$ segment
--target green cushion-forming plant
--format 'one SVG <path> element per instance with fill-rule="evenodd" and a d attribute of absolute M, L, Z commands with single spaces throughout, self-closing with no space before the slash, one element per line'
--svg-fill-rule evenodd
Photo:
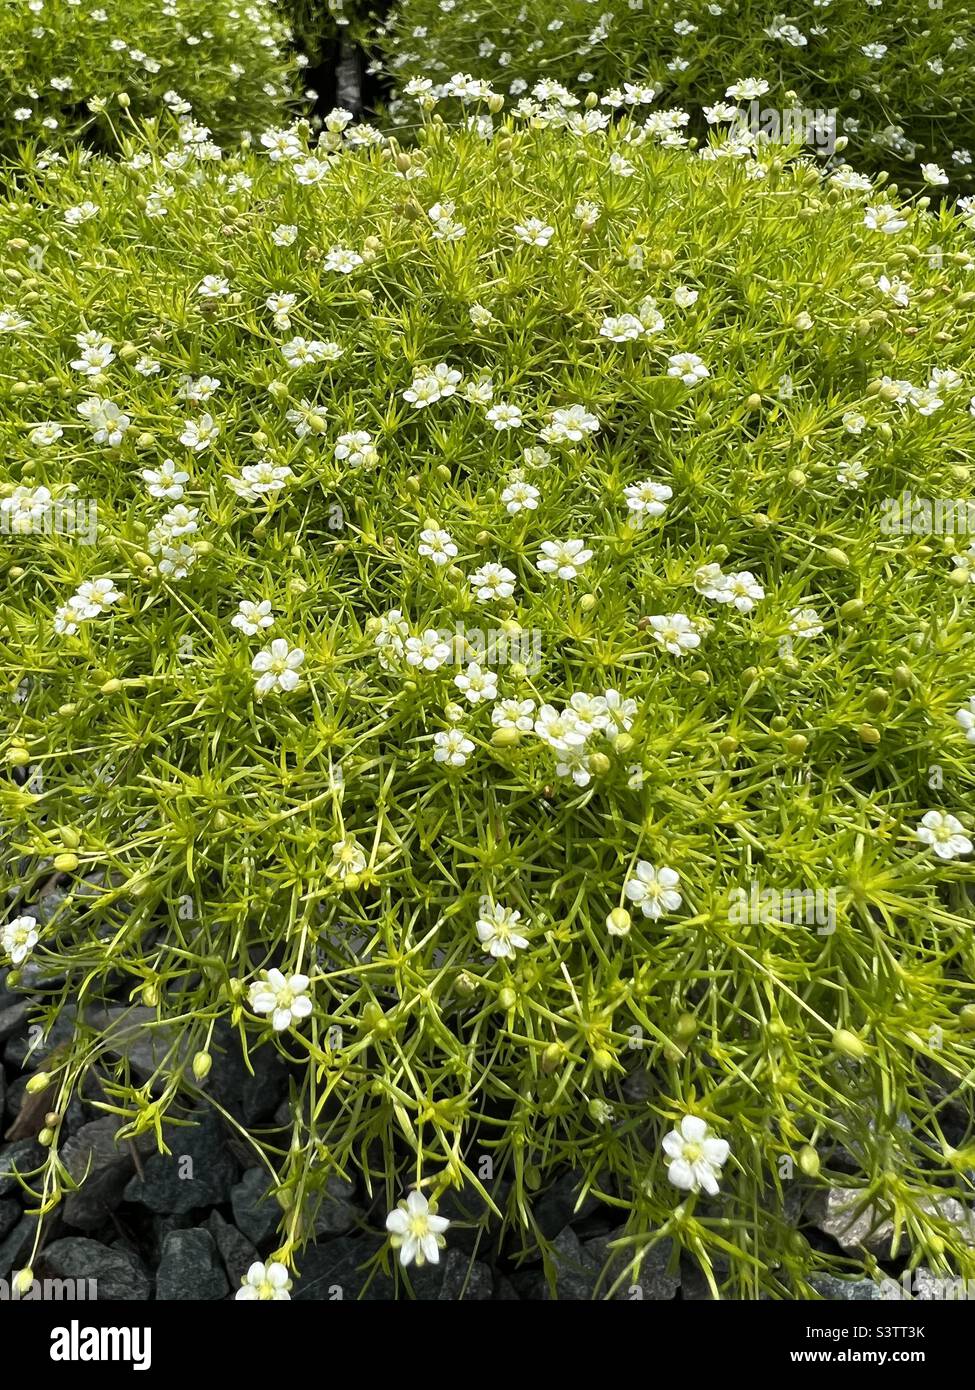
<path fill-rule="evenodd" d="M 431 125 L 409 155 L 352 126 L 309 154 L 303 129 L 267 133 L 264 151 L 173 167 L 164 146 L 131 135 L 120 157 L 23 168 L 0 211 L 8 268 L 2 317 L 2 873 L 9 985 L 35 994 L 45 1028 L 74 1004 L 78 1026 L 29 1084 L 47 1106 L 47 1163 L 27 1179 L 45 1211 L 66 1193 L 59 1118 L 81 1086 L 131 1135 L 152 1130 L 177 1153 L 188 1106 L 210 1093 L 212 1057 L 230 1042 L 287 1058 L 293 1091 L 286 1124 L 240 1134 L 272 1172 L 283 1210 L 278 1261 L 296 1268 L 328 1178 L 359 1173 L 382 1219 L 410 1187 L 453 1202 L 511 1254 L 546 1246 L 536 1199 L 568 1169 L 617 1216 L 627 1260 L 672 1242 L 725 1295 L 813 1298 L 816 1275 L 875 1271 L 873 1255 L 821 1251 L 803 1237 L 801 1211 L 837 1184 L 894 1230 L 897 1252 L 940 1273 L 975 1274 L 970 1237 L 945 1199 L 969 1194 L 975 1161 L 969 1082 L 975 1052 L 972 921 L 972 561 L 966 545 L 973 456 L 974 244 L 964 217 L 894 202 L 846 170 L 827 181 L 781 148 L 721 159 L 661 147 L 626 117 L 604 132 L 540 129 L 497 117 L 494 137 Z M 441 1238 L 417 1199 L 391 1226 L 400 1261 Z"/>
<path fill-rule="evenodd" d="M 112 124 L 118 121 L 120 105 L 139 117 L 154 116 L 173 106 L 181 113 L 188 102 L 197 121 L 210 127 L 217 139 L 235 139 L 280 118 L 281 105 L 292 94 L 297 70 L 288 52 L 289 29 L 270 0 L 72 0 L 8 0 L 0 9 L 0 153 L 9 155 L 19 140 L 37 135 L 49 143 L 67 142 L 83 134 L 89 140 L 113 141 Z"/>
<path fill-rule="evenodd" d="M 595 6 L 587 0 L 462 0 L 446 5 L 439 0 L 400 0 L 389 19 L 378 27 L 377 42 L 396 85 L 417 73 L 442 84 L 459 71 L 491 80 L 500 91 L 517 95 L 529 92 L 538 79 L 561 82 L 578 95 L 633 83 L 652 83 L 663 106 L 686 108 L 698 136 L 706 125 L 702 110 L 722 100 L 726 88 L 743 78 L 764 79 L 770 86 L 756 107 L 756 129 L 776 111 L 804 110 L 810 142 L 826 151 L 833 141 L 818 132 L 817 116 L 828 122 L 834 112 L 837 132 L 850 140 L 851 161 L 859 168 L 892 168 L 918 177 L 918 162 L 935 162 L 962 188 L 970 182 L 975 161 L 975 106 L 970 79 L 975 51 L 975 9 L 959 0 L 885 0 L 867 4 L 862 0 L 799 0 L 784 13 L 776 0 L 680 0 L 606 0 Z M 393 104 L 398 119 L 411 120 L 411 104 Z M 752 102 L 739 103 L 751 115 Z"/>

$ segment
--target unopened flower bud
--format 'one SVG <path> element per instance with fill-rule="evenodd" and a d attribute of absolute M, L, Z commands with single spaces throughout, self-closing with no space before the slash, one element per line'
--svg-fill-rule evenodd
<path fill-rule="evenodd" d="M 606 919 L 606 926 L 610 935 L 620 937 L 627 935 L 631 929 L 632 921 L 630 913 L 624 907 L 615 907 L 608 915 Z"/>
<path fill-rule="evenodd" d="M 195 1078 L 199 1083 L 206 1079 L 212 1067 L 212 1057 L 210 1053 L 206 1051 L 200 1051 L 195 1054 L 192 1063 L 192 1070 Z"/>
<path fill-rule="evenodd" d="M 509 727 L 495 729 L 491 738 L 492 745 L 498 747 L 510 747 L 514 746 L 520 742 L 521 735 L 517 729 Z"/>
<path fill-rule="evenodd" d="M 798 1165 L 801 1171 L 808 1177 L 816 1177 L 820 1171 L 820 1156 L 814 1146 L 808 1144 L 803 1146 L 798 1155 Z"/>
<path fill-rule="evenodd" d="M 862 1060 L 867 1054 L 867 1048 L 858 1035 L 844 1028 L 838 1028 L 832 1036 L 832 1045 L 835 1050 L 855 1060 Z"/>

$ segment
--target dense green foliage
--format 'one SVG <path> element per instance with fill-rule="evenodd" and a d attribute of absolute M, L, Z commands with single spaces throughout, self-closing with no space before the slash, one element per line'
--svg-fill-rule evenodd
<path fill-rule="evenodd" d="M 287 52 L 288 28 L 268 0 L 60 0 L 6 0 L 0 11 L 0 76 L 3 92 L 0 108 L 0 152 L 10 153 L 15 141 L 36 135 L 48 143 L 68 141 L 81 134 L 111 138 L 110 125 L 119 120 L 119 94 L 135 117 L 148 117 L 189 102 L 196 120 L 210 127 L 217 139 L 236 138 L 280 118 L 282 104 L 294 88 L 295 68 Z"/>
<path fill-rule="evenodd" d="M 522 96 L 541 78 L 562 83 L 579 95 L 623 86 L 624 81 L 653 84 L 659 105 L 686 109 L 697 134 L 704 128 L 702 109 L 724 99 L 726 88 L 744 78 L 765 79 L 770 86 L 761 107 L 789 109 L 797 103 L 811 114 L 835 112 L 838 133 L 848 137 L 855 167 L 905 169 L 916 176 L 919 161 L 935 161 L 962 187 L 970 181 L 975 155 L 975 102 L 970 81 L 975 50 L 975 9 L 959 0 L 870 0 L 800 0 L 785 12 L 770 0 L 662 0 L 567 0 L 400 0 L 379 40 L 396 84 L 418 73 L 442 84 L 457 72 L 470 73 L 493 82 L 499 91 Z M 411 104 L 393 107 L 399 118 L 410 120 Z"/>
<path fill-rule="evenodd" d="M 634 1258 L 668 1238 L 728 1294 L 811 1298 L 813 1275 L 874 1267 L 814 1250 L 794 1227 L 799 1207 L 838 1178 L 897 1221 L 901 1251 L 935 1269 L 975 1274 L 969 1241 L 933 1203 L 971 1188 L 973 1025 L 971 804 L 975 771 L 967 704 L 973 692 L 968 538 L 892 521 L 892 499 L 971 496 L 975 244 L 962 218 L 892 202 L 846 170 L 828 182 L 788 153 L 664 149 L 627 116 L 608 130 L 541 129 L 499 117 L 494 138 L 430 125 L 411 155 L 335 118 L 324 149 L 308 153 L 303 129 L 268 133 L 262 152 L 199 162 L 132 139 L 117 163 L 95 157 L 19 173 L 0 214 L 8 267 L 0 336 L 4 718 L 0 876 L 14 916 L 3 945 L 51 1021 L 76 1003 L 79 1030 L 45 1065 L 53 1120 L 94 1073 L 126 1132 L 167 1136 L 206 1081 L 218 1023 L 288 1059 L 294 1083 L 289 1125 L 240 1136 L 263 1153 L 282 1190 L 281 1260 L 295 1263 L 327 1177 L 358 1171 L 391 1208 L 407 1187 L 460 1191 L 492 1241 L 502 1227 L 514 1250 L 536 1246 L 535 1197 L 569 1166 L 628 1223 Z M 710 1195 L 681 1189 L 664 1136 L 691 1115 L 711 1127 Z M 138 1073 L 104 1015 L 132 1003 L 158 1048 L 152 1076 Z M 66 1185 L 54 1123 L 38 1201 L 55 1204 Z M 261 983 L 268 968 L 298 977 L 287 990 Z M 68 894 L 41 911 L 53 874 Z"/>

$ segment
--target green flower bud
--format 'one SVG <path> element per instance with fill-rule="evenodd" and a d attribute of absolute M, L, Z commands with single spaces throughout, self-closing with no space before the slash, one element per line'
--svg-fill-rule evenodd
<path fill-rule="evenodd" d="M 866 611 L 866 605 L 862 599 L 851 599 L 844 603 L 839 610 L 841 617 L 853 621 L 857 620 L 863 616 Z"/>
<path fill-rule="evenodd" d="M 868 1049 L 858 1035 L 844 1028 L 837 1028 L 832 1037 L 832 1045 L 835 1051 L 839 1052 L 846 1056 L 856 1060 L 861 1060 L 867 1056 Z"/>
<path fill-rule="evenodd" d="M 199 1083 L 206 1079 L 212 1067 L 212 1057 L 210 1053 L 206 1051 L 200 1051 L 195 1054 L 192 1063 L 192 1070 L 195 1078 Z"/>
<path fill-rule="evenodd" d="M 521 736 L 520 731 L 514 728 L 506 727 L 496 729 L 491 736 L 491 742 L 493 746 L 500 747 L 511 747 L 516 745 L 520 742 Z"/>
<path fill-rule="evenodd" d="M 820 1171 L 820 1157 L 814 1146 L 808 1144 L 803 1146 L 798 1155 L 798 1165 L 801 1171 L 808 1177 L 817 1177 Z"/>
<path fill-rule="evenodd" d="M 615 907 L 608 915 L 606 919 L 606 926 L 610 935 L 620 937 L 627 935 L 631 929 L 632 921 L 630 913 L 624 907 Z"/>

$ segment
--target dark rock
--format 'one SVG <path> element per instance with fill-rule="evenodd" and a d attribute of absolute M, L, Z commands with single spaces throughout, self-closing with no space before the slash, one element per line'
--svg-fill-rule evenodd
<path fill-rule="evenodd" d="M 687 1257 L 681 1261 L 681 1296 L 684 1301 L 713 1301 L 714 1296 L 703 1270 L 697 1262 Z M 730 1273 L 729 1265 L 722 1259 L 716 1259 L 714 1263 L 713 1276 L 719 1289 L 728 1278 Z"/>
<path fill-rule="evenodd" d="M 641 1104 L 650 1099 L 659 1083 L 652 1073 L 640 1062 L 626 1075 L 621 1084 L 621 1090 L 624 1097 L 630 1104 Z"/>
<path fill-rule="evenodd" d="M 66 1006 L 44 1034 L 43 1020 L 39 1017 L 28 1027 L 9 1039 L 4 1050 L 5 1065 L 25 1070 L 39 1070 L 57 1047 L 70 1041 L 74 1034 L 76 1010 L 73 1006 Z"/>
<path fill-rule="evenodd" d="M 451 1249 L 442 1260 L 442 1275 L 438 1301 L 485 1301 L 493 1299 L 494 1283 L 492 1272 L 486 1264 L 478 1261 L 472 1261 L 459 1251 Z"/>
<path fill-rule="evenodd" d="M 64 1140 L 75 1135 L 86 1124 L 96 1117 L 88 1113 L 84 1104 L 78 1096 L 74 1095 L 69 1102 L 62 1120 L 60 1133 Z"/>
<path fill-rule="evenodd" d="M 155 1269 L 158 1265 L 167 1240 L 172 1234 L 191 1229 L 199 1225 L 201 1214 L 198 1210 L 178 1216 L 152 1216 L 148 1231 L 140 1226 L 138 1230 L 138 1245 L 131 1251 L 145 1259 L 151 1269 Z M 121 1235 L 108 1241 L 111 1245 L 117 1245 L 125 1249 L 132 1249 L 131 1240 Z M 128 1209 L 123 1208 L 123 1217 Z"/>
<path fill-rule="evenodd" d="M 366 1269 L 359 1268 L 374 1257 L 385 1242 L 381 1239 L 369 1236 L 355 1237 L 344 1236 L 320 1244 L 308 1245 L 299 1258 L 300 1277 L 296 1278 L 292 1298 L 297 1301 L 306 1300 L 324 1301 L 387 1300 L 394 1298 L 393 1281 L 378 1268 Z"/>
<path fill-rule="evenodd" d="M 550 1248 L 550 1256 L 555 1265 L 556 1283 L 556 1298 L 560 1301 L 591 1301 L 595 1295 L 595 1289 L 601 1269 L 600 1263 L 582 1246 L 574 1232 L 566 1227 L 558 1235 Z M 546 1285 L 547 1297 L 552 1296 Z"/>
<path fill-rule="evenodd" d="M 23 1030 L 26 1030 L 29 1011 L 29 1003 L 25 999 L 0 1005 L 0 1042 L 4 1042 Z"/>
<path fill-rule="evenodd" d="M 139 1259 L 124 1250 L 107 1247 L 85 1237 L 69 1237 L 56 1241 L 44 1248 L 37 1260 L 34 1272 L 38 1278 L 82 1279 L 97 1281 L 97 1301 L 144 1301 L 149 1299 L 153 1285 L 146 1269 Z"/>
<path fill-rule="evenodd" d="M 76 895 L 70 888 L 53 888 L 42 896 L 36 899 L 30 909 L 30 913 L 36 920 L 39 927 L 47 927 L 58 915 L 63 913 L 63 906 L 69 898 L 73 902 Z"/>
<path fill-rule="evenodd" d="M 0 1242 L 8 1235 L 21 1218 L 22 1210 L 19 1202 L 13 1196 L 5 1199 L 0 1199 Z"/>
<path fill-rule="evenodd" d="M 577 1236 L 569 1227 L 565 1227 L 547 1249 L 549 1269 L 555 1283 L 554 1295 L 545 1270 L 520 1270 L 512 1275 L 512 1283 L 522 1299 L 537 1301 L 593 1301 L 602 1264 L 582 1246 Z"/>
<path fill-rule="evenodd" d="M 364 1215 L 354 1202 L 355 1184 L 334 1173 L 326 1181 L 321 1203 L 314 1220 L 315 1239 L 347 1234 Z"/>
<path fill-rule="evenodd" d="M 34 1139 L 22 1139 L 6 1144 L 0 1145 L 0 1197 L 17 1196 L 22 1194 L 23 1190 L 14 1174 L 15 1170 L 25 1175 L 37 1169 L 45 1160 L 46 1152 Z"/>
<path fill-rule="evenodd" d="M 667 1301 L 675 1298 L 681 1282 L 679 1269 L 676 1265 L 673 1273 L 667 1272 L 674 1246 L 670 1240 L 661 1241 L 647 1250 L 637 1271 L 627 1268 L 638 1253 L 638 1247 L 631 1245 L 622 1250 L 614 1251 L 609 1248 L 612 1241 L 625 1236 L 625 1227 L 621 1228 L 607 1236 L 586 1241 L 584 1249 L 599 1264 L 602 1276 L 597 1297 L 606 1298 L 614 1284 L 622 1277 L 622 1283 L 612 1296 L 615 1301 Z"/>
<path fill-rule="evenodd" d="M 197 1124 L 168 1131 L 167 1139 L 171 1152 L 167 1154 L 153 1153 L 144 1163 L 144 1174 L 133 1176 L 125 1190 L 125 1200 L 138 1203 L 161 1215 L 184 1215 L 192 1210 L 214 1206 L 229 1200 L 236 1173 L 236 1165 L 228 1150 L 224 1131 L 218 1115 L 208 1111 Z"/>
<path fill-rule="evenodd" d="M 274 1236 L 282 1216 L 282 1209 L 273 1196 L 269 1196 L 269 1175 L 265 1169 L 253 1166 L 245 1172 L 241 1180 L 232 1190 L 231 1201 L 236 1226 L 247 1238 L 259 1246 Z"/>
<path fill-rule="evenodd" d="M 219 1212 L 213 1210 L 208 1219 L 207 1226 L 214 1240 L 224 1265 L 231 1288 L 236 1290 L 250 1266 L 259 1259 L 258 1251 L 235 1227 L 226 1222 Z"/>
<path fill-rule="evenodd" d="M 171 1232 L 164 1242 L 161 1259 L 156 1274 L 156 1298 L 160 1301 L 188 1300 L 197 1301 L 214 1301 L 226 1297 L 230 1288 L 210 1231 L 200 1228 Z"/>
<path fill-rule="evenodd" d="M 26 1074 L 8 1082 L 4 1098 L 5 1128 L 0 1129 L 0 1133 L 8 1133 L 15 1127 L 24 1105 L 26 1094 L 26 1088 L 29 1078 Z M 2 1158 L 0 1158 L 0 1171 L 2 1171 Z"/>
<path fill-rule="evenodd" d="M 215 1030 L 212 1046 L 213 1066 L 203 1088 L 219 1100 L 222 1107 L 247 1127 L 266 1122 L 287 1098 L 288 1067 L 280 1055 L 270 1044 L 256 1048 L 249 1054 L 253 1074 L 248 1070 L 237 1033 L 224 1024 Z"/>
<path fill-rule="evenodd" d="M 101 1034 L 100 1044 L 112 1055 L 124 1059 L 133 1074 L 142 1082 L 147 1081 L 162 1068 L 170 1068 L 186 1061 L 185 1049 L 188 1044 L 180 1039 L 174 1024 L 158 1024 L 156 1010 L 144 1005 L 113 1005 L 107 1008 L 92 1008 L 85 1012 L 85 1022 Z"/>
<path fill-rule="evenodd" d="M 120 1122 L 112 1116 L 105 1116 L 82 1126 L 61 1148 L 61 1158 L 73 1180 L 82 1184 L 79 1190 L 68 1194 L 64 1208 L 64 1221 L 78 1230 L 96 1231 L 121 1202 L 127 1184 L 134 1170 L 133 1145 L 126 1141 L 116 1142 L 115 1135 Z M 139 1145 L 143 1153 L 147 1153 L 152 1141 L 145 1135 Z"/>
<path fill-rule="evenodd" d="M 591 1195 L 587 1195 L 577 1210 L 584 1175 L 576 1169 L 563 1174 L 534 1204 L 535 1219 L 542 1234 L 547 1240 L 553 1240 L 570 1223 L 575 1227 L 585 1218 L 598 1210 L 599 1202 Z"/>
<path fill-rule="evenodd" d="M 0 1278 L 8 1279 L 12 1271 L 22 1268 L 30 1257 L 36 1233 L 36 1219 L 25 1213 L 0 1243 Z"/>

